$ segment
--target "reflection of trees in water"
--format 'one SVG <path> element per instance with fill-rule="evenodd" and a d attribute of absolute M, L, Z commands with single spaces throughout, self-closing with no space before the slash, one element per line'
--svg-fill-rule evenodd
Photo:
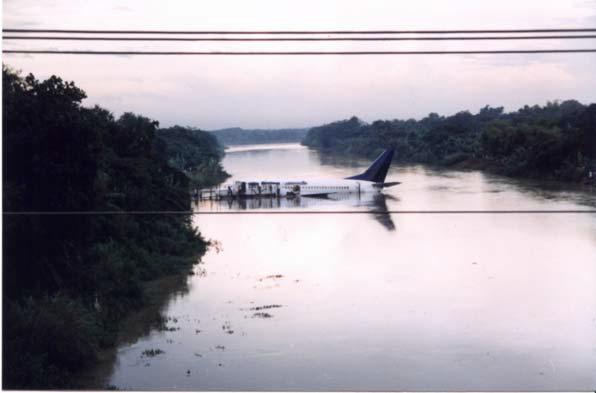
<path fill-rule="evenodd" d="M 585 207 L 592 208 L 596 207 L 596 188 L 592 186 L 577 184 L 564 183 L 559 181 L 550 180 L 524 179 L 514 179 L 491 174 L 484 174 L 484 180 L 486 184 L 490 188 L 488 192 L 501 192 L 513 189 L 523 194 L 529 195 L 532 199 L 544 200 L 567 203 L 571 202 Z"/>
<path fill-rule="evenodd" d="M 75 385 L 88 389 L 92 388 L 105 389 L 108 385 L 110 376 L 114 373 L 117 357 L 117 349 L 123 346 L 132 344 L 154 331 L 162 331 L 170 328 L 165 313 L 170 302 L 188 294 L 189 290 L 188 279 L 186 275 L 179 274 L 162 278 L 149 283 L 145 289 L 146 301 L 142 308 L 128 316 L 123 322 L 117 338 L 116 345 L 102 353 L 96 366 L 89 370 L 85 370 L 82 374 L 75 377 Z M 195 267 L 195 274 L 202 275 L 206 274 L 205 269 L 199 265 Z"/>
<path fill-rule="evenodd" d="M 356 157 L 353 155 L 347 154 L 343 154 L 336 152 L 326 151 L 319 153 L 317 150 L 316 155 L 319 162 L 322 166 L 329 166 L 341 168 L 366 168 L 370 163 L 370 159 L 360 157 Z"/>
<path fill-rule="evenodd" d="M 151 283 L 147 286 L 146 293 L 148 299 L 144 309 L 133 315 L 126 322 L 126 328 L 119 338 L 119 345 L 135 342 L 140 337 L 147 335 L 153 330 L 161 330 L 165 323 L 164 314 L 169 303 L 174 300 L 189 294 L 188 277 L 184 275 L 176 275 L 161 279 Z"/>

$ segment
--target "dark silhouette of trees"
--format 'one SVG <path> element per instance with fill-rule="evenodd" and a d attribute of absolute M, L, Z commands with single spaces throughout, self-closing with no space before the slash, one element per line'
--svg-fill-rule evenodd
<path fill-rule="evenodd" d="M 3 200 L 5 212 L 45 212 L 41 214 L 3 215 L 3 250 L 3 388 L 39 389 L 72 387 L 72 375 L 95 361 L 99 349 L 113 344 L 120 322 L 129 310 L 144 304 L 143 281 L 188 270 L 206 250 L 206 243 L 192 226 L 189 215 L 73 214 L 79 212 L 110 212 L 190 210 L 189 177 L 174 165 L 175 159 L 167 143 L 158 137 L 158 122 L 128 112 L 116 120 L 109 111 L 98 107 L 86 108 L 80 105 L 86 94 L 72 83 L 53 76 L 43 82 L 30 75 L 23 77 L 3 66 Z M 185 153 L 196 162 L 208 161 L 218 168 L 222 149 L 210 140 L 195 138 Z M 200 174 L 202 167 L 198 166 L 189 172 Z"/>

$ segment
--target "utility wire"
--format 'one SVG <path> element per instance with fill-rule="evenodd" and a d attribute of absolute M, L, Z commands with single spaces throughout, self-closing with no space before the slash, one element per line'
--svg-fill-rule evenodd
<path fill-rule="evenodd" d="M 331 210 L 253 210 L 231 211 L 195 211 L 191 210 L 153 211 L 5 211 L 2 215 L 9 216 L 61 216 L 59 215 L 72 216 L 103 215 L 296 215 L 300 214 L 317 215 L 340 214 L 452 214 L 563 214 L 596 214 L 596 209 L 588 210 L 575 209 L 555 210 L 537 210 L 528 209 L 524 210 L 339 210 L 335 211 Z"/>
<path fill-rule="evenodd" d="M 279 31 L 272 30 L 264 31 L 200 31 L 146 30 L 90 30 L 48 29 L 19 29 L 8 28 L 1 30 L 5 33 L 50 33 L 73 34 L 158 34 L 163 35 L 167 34 L 184 35 L 188 34 L 197 35 L 307 35 L 328 34 L 339 35 L 348 34 L 346 35 L 359 34 L 365 35 L 374 34 L 486 34 L 497 33 L 501 34 L 524 33 L 575 33 L 596 32 L 596 28 L 568 28 L 546 29 L 497 29 L 457 30 L 305 30 L 293 31 L 289 30 Z"/>
<path fill-rule="evenodd" d="M 596 53 L 596 48 L 587 48 L 583 49 L 549 49 L 527 50 L 459 50 L 437 51 L 105 51 L 83 50 L 19 50 L 3 49 L 1 53 L 10 54 L 49 54 L 72 55 L 148 55 L 159 56 L 163 55 L 172 56 L 187 56 L 191 55 L 202 56 L 266 56 L 271 55 L 275 56 L 330 55 L 479 55 L 486 54 L 493 55 L 516 54 L 543 54 L 566 53 Z"/>
<path fill-rule="evenodd" d="M 273 38 L 241 38 L 237 37 L 231 38 L 211 37 L 207 38 L 169 37 L 101 37 L 93 36 L 89 37 L 79 36 L 17 36 L 9 35 L 1 37 L 5 40 L 46 40 L 69 41 L 147 41 L 186 42 L 267 42 L 290 41 L 299 42 L 322 41 L 465 41 L 488 40 L 525 40 L 578 39 L 595 39 L 596 35 L 543 35 L 521 36 L 470 36 L 426 37 L 295 37 Z"/>

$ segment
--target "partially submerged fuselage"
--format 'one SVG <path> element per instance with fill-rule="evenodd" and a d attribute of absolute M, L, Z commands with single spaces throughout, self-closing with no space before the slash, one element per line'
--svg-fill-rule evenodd
<path fill-rule="evenodd" d="M 376 159 L 366 171 L 361 174 L 344 179 L 296 180 L 273 180 L 237 181 L 215 189 L 201 190 L 197 197 L 204 199 L 273 197 L 294 197 L 298 196 L 315 197 L 325 197 L 334 194 L 346 194 L 379 193 L 384 188 L 399 184 L 398 182 L 386 183 L 385 179 L 393 156 L 393 150 L 386 150 Z"/>
<path fill-rule="evenodd" d="M 305 196 L 325 196 L 330 194 L 347 193 L 359 193 L 380 192 L 384 185 L 382 184 L 366 181 L 342 179 L 343 180 L 325 180 L 293 181 L 289 180 L 279 181 L 235 181 L 234 183 L 226 185 L 216 190 L 219 197 L 262 197 L 275 196 L 282 197 Z"/>

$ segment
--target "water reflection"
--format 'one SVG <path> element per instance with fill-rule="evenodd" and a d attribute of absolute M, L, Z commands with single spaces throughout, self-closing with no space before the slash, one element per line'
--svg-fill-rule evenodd
<path fill-rule="evenodd" d="M 556 202 L 568 203 L 569 201 L 587 208 L 596 208 L 596 188 L 592 186 L 577 184 L 573 184 L 542 180 L 514 179 L 495 176 L 487 176 L 486 181 L 486 185 L 491 189 L 487 192 L 492 192 L 496 193 L 505 191 L 513 186 L 521 192 L 533 198 Z"/>
<path fill-rule="evenodd" d="M 524 181 L 517 182 L 475 171 L 438 171 L 419 166 L 393 166 L 388 176 L 389 181 L 402 181 L 399 186 L 384 190 L 384 195 L 336 195 L 329 198 L 265 199 L 201 202 L 194 208 L 205 211 L 277 210 L 360 211 L 364 214 L 272 215 L 194 215 L 193 222 L 205 237 L 221 241 L 203 259 L 204 270 L 188 277 L 188 294 L 172 297 L 160 311 L 168 320 L 167 330 L 154 329 L 128 345 L 120 346 L 108 383 L 122 389 L 170 390 L 269 390 L 278 391 L 323 390 L 425 391 L 594 390 L 596 357 L 596 237 L 596 218 L 593 214 L 555 215 L 446 215 L 442 214 L 399 215 L 399 232 L 387 210 L 425 210 L 576 209 L 595 194 L 558 190 L 545 192 Z M 228 152 L 223 165 L 235 179 L 343 178 L 362 171 L 370 162 L 357 160 L 358 167 L 327 160 L 324 166 L 318 152 L 285 146 L 281 149 Z M 149 359 L 142 354 L 153 348 L 164 352 Z"/>
<path fill-rule="evenodd" d="M 394 223 L 390 214 L 386 213 L 388 210 L 386 199 L 396 199 L 396 198 L 382 194 L 379 194 L 374 196 L 372 204 L 374 208 L 375 213 L 373 213 L 373 217 L 389 231 L 394 231 L 396 228 Z"/>
<path fill-rule="evenodd" d="M 388 208 L 387 201 L 397 201 L 400 199 L 391 195 L 366 193 L 360 194 L 354 194 L 343 193 L 339 194 L 333 194 L 323 197 L 308 197 L 282 198 L 271 197 L 251 198 L 227 198 L 220 200 L 209 200 L 196 202 L 196 209 L 210 211 L 236 211 L 251 210 L 274 209 L 289 209 L 342 210 L 365 210 L 371 213 L 367 216 L 373 219 L 379 223 L 389 231 L 394 231 L 396 227 Z"/>
<path fill-rule="evenodd" d="M 145 285 L 145 303 L 143 307 L 130 314 L 122 323 L 125 328 L 120 329 L 116 341 L 116 347 L 107 349 L 102 352 L 98 363 L 93 367 L 74 377 L 74 386 L 82 390 L 112 387 L 109 381 L 114 372 L 123 365 L 121 361 L 121 349 L 133 346 L 144 337 L 153 337 L 163 335 L 169 331 L 166 309 L 170 303 L 187 296 L 192 288 L 189 284 L 188 276 L 183 275 L 171 275 Z M 197 265 L 191 272 L 192 276 L 204 277 L 207 273 L 203 266 Z"/>
<path fill-rule="evenodd" d="M 325 152 L 324 154 L 320 154 L 316 151 L 310 150 L 311 153 L 316 156 L 321 166 L 328 166 L 340 168 L 358 168 L 365 167 L 372 162 L 372 159 L 367 160 L 360 157 L 355 156 L 351 155 L 347 155 L 335 152 Z"/>

